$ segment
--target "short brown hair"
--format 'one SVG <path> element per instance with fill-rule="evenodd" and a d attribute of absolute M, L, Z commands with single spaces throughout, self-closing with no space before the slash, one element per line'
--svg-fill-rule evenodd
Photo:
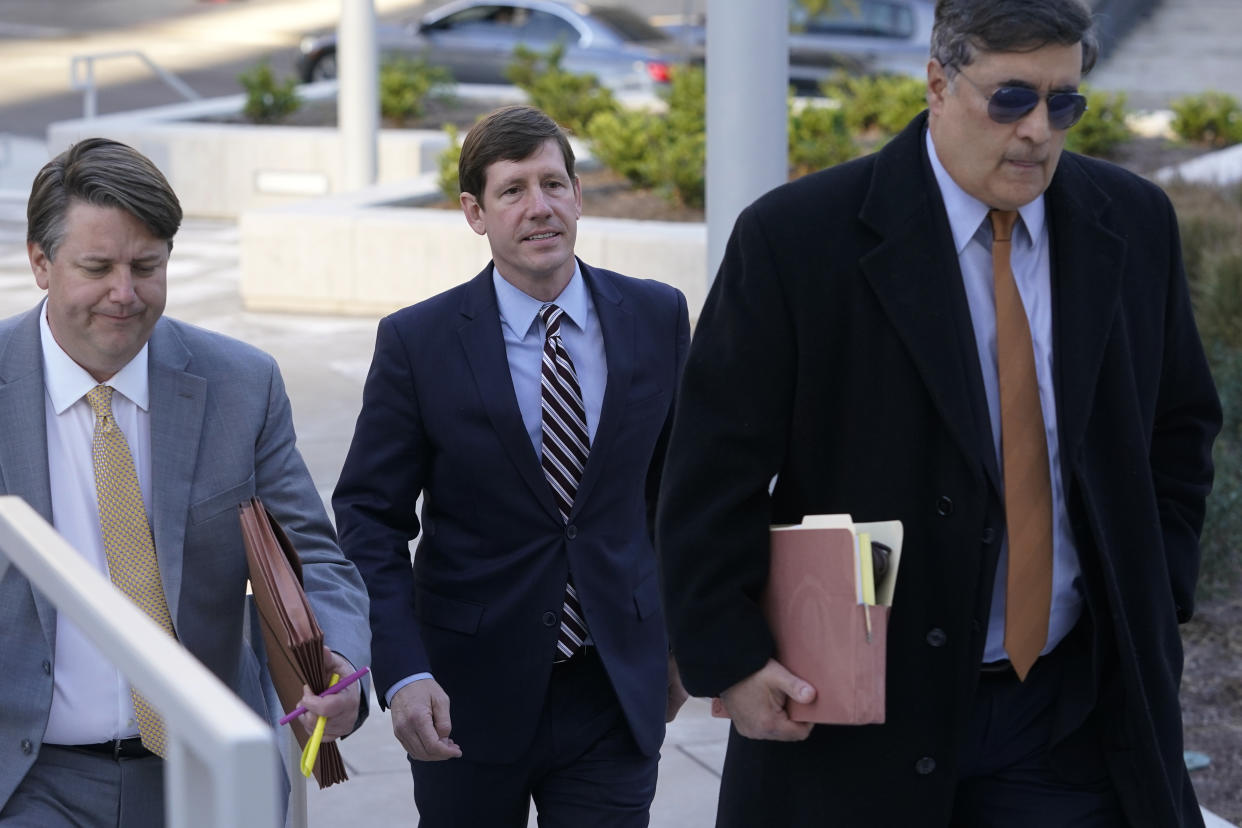
<path fill-rule="evenodd" d="M 27 241 L 38 245 L 49 260 L 53 260 L 65 232 L 65 217 L 71 203 L 76 200 L 97 206 L 120 208 L 138 219 L 155 237 L 166 241 L 170 248 L 183 216 L 178 199 L 164 176 L 150 160 L 128 145 L 107 138 L 89 138 L 74 144 L 46 164 L 35 177 L 27 208 Z"/>
<path fill-rule="evenodd" d="M 462 145 L 458 168 L 460 191 L 480 199 L 486 184 L 486 169 L 498 160 L 521 161 L 537 153 L 543 144 L 550 139 L 556 140 L 561 151 L 569 178 L 574 178 L 575 158 L 566 133 L 544 112 L 534 107 L 523 105 L 513 105 L 500 108 L 487 115 L 470 129 Z"/>

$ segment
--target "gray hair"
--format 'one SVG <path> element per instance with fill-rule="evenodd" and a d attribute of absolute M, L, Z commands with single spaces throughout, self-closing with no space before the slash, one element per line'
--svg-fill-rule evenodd
<path fill-rule="evenodd" d="M 167 242 L 170 250 L 183 215 L 178 199 L 162 173 L 149 159 L 128 145 L 105 138 L 90 138 L 76 143 L 47 163 L 35 177 L 27 208 L 27 241 L 38 245 L 51 261 L 65 234 L 65 217 L 72 202 L 76 200 L 93 205 L 119 208 L 138 219 L 154 236 Z"/>
<path fill-rule="evenodd" d="M 941 64 L 952 77 L 953 71 L 971 63 L 978 52 L 1017 52 L 1032 51 L 1051 44 L 1068 46 L 1082 43 L 1082 74 L 1087 75 L 1099 56 L 1099 45 L 1090 11 L 1081 0 L 937 0 L 931 42 L 931 56 Z"/>

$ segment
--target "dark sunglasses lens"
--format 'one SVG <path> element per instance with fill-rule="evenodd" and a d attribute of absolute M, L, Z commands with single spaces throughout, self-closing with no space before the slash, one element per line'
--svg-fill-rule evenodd
<path fill-rule="evenodd" d="M 1087 109 L 1087 102 L 1085 96 L 1077 93 L 1059 93 L 1049 96 L 1048 100 L 1049 122 L 1056 129 L 1061 130 L 1068 129 L 1078 122 Z"/>
<path fill-rule="evenodd" d="M 989 115 L 994 122 L 1005 124 L 1012 123 L 1020 119 L 1030 112 L 1039 104 L 1040 95 L 1034 90 L 1022 87 L 1001 87 L 995 91 L 989 99 L 988 106 Z"/>

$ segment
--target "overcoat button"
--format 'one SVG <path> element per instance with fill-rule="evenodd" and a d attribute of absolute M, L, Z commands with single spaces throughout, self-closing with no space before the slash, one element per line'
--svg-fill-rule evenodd
<path fill-rule="evenodd" d="M 23 739 L 21 743 L 21 748 L 23 753 L 29 755 L 33 750 L 33 746 L 32 742 L 28 739 Z"/>
<path fill-rule="evenodd" d="M 557 614 L 553 612 L 549 611 L 543 614 L 542 619 L 543 622 L 546 627 L 552 627 L 557 625 L 558 621 Z"/>
<path fill-rule="evenodd" d="M 984 545 L 988 545 L 993 542 L 995 535 L 993 528 L 989 526 L 990 527 L 985 527 L 981 536 L 981 541 Z"/>
<path fill-rule="evenodd" d="M 941 628 L 932 628 L 926 635 L 926 642 L 932 647 L 943 647 L 947 641 L 947 635 Z"/>
<path fill-rule="evenodd" d="M 930 757 L 921 757 L 915 764 L 915 769 L 918 774 L 923 775 L 930 775 L 935 769 L 936 765 L 935 760 Z"/>
<path fill-rule="evenodd" d="M 948 496 L 941 496 L 937 501 L 936 507 L 937 509 L 937 513 L 941 516 L 948 516 L 952 514 L 954 507 L 953 502 Z"/>
<path fill-rule="evenodd" d="M 571 524 L 566 527 L 565 533 L 567 538 L 571 540 L 576 539 L 578 532 L 577 527 Z"/>

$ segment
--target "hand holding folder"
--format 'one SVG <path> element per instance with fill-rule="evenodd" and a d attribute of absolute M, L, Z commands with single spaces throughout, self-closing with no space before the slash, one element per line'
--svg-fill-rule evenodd
<path fill-rule="evenodd" d="M 847 724 L 883 723 L 885 715 L 887 624 L 900 558 L 902 527 L 899 520 L 855 525 L 849 515 L 810 515 L 799 525 L 771 527 L 769 580 L 761 603 L 777 648 L 776 661 L 794 675 L 810 683 L 817 690 L 813 701 L 806 703 L 790 696 L 785 709 L 792 722 Z M 728 715 L 723 703 L 713 702 L 713 715 Z M 876 557 L 880 547 L 889 554 Z"/>
<path fill-rule="evenodd" d="M 295 709 L 301 699 L 303 684 L 317 694 L 327 688 L 330 674 L 325 665 L 323 633 L 316 620 L 302 587 L 300 558 L 282 528 L 256 497 L 239 505 L 239 515 L 254 597 L 259 613 L 268 669 L 285 712 Z M 328 743 L 319 750 L 313 771 L 321 788 L 347 780 L 343 760 L 335 743 Z M 293 729 L 300 745 L 305 748 L 311 736 L 298 728 Z"/>

